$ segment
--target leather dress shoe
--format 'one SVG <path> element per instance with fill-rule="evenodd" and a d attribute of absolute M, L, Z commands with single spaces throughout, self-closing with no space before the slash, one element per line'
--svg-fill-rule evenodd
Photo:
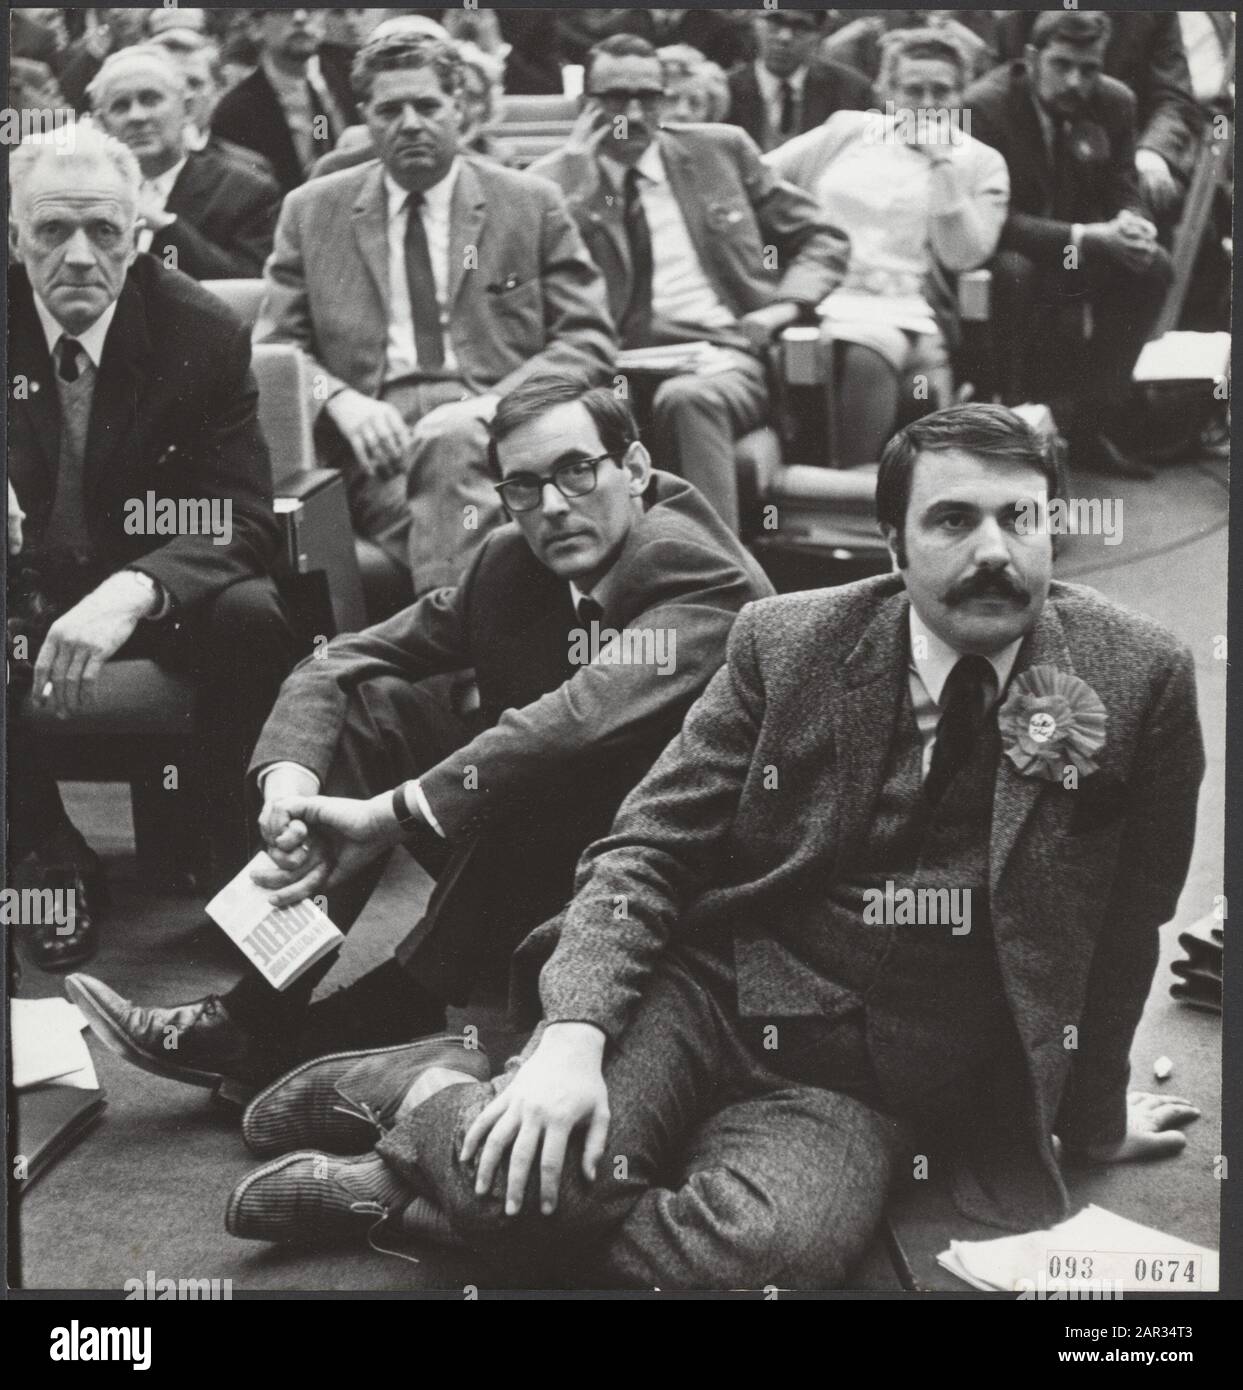
<path fill-rule="evenodd" d="M 31 929 L 29 955 L 42 970 L 53 972 L 68 969 L 91 958 L 98 947 L 98 921 L 110 906 L 104 866 L 92 852 L 80 859 L 50 860 L 38 853 L 29 854 L 15 866 L 12 885 L 20 891 L 30 890 L 40 894 L 40 904 L 54 904 L 54 911 L 29 924 Z"/>
<path fill-rule="evenodd" d="M 337 1240 L 366 1234 L 387 1219 L 400 1217 L 413 1196 L 373 1154 L 349 1159 L 313 1151 L 301 1151 L 277 1158 L 250 1174 L 231 1192 L 224 1219 L 227 1231 L 238 1238 L 291 1243 L 309 1243 Z"/>
<path fill-rule="evenodd" d="M 464 1072 L 480 1081 L 488 1080 L 492 1070 L 483 1049 L 467 1048 L 460 1034 L 440 1034 L 398 1046 L 338 1053 L 303 1063 L 259 1093 L 246 1109 L 242 1123 L 243 1139 L 254 1154 L 279 1154 L 312 1146 L 341 1154 L 356 1154 L 369 1149 L 394 1124 L 400 1104 L 413 1082 L 429 1068 L 438 1067 Z"/>
<path fill-rule="evenodd" d="M 96 1037 L 116 1055 L 155 1075 L 211 1089 L 225 1099 L 241 1103 L 288 1064 L 289 1058 L 271 1047 L 263 1048 L 230 1016 L 217 995 L 170 1008 L 146 1007 L 131 1003 L 96 978 L 76 973 L 65 980 L 66 995 L 81 1009 Z"/>

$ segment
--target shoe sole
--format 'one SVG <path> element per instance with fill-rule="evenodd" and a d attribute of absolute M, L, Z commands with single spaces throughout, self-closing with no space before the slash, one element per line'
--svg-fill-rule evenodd
<path fill-rule="evenodd" d="M 65 981 L 66 994 L 84 1013 L 93 1033 L 108 1050 L 140 1069 L 160 1077 L 212 1090 L 223 1099 L 230 1100 L 242 1089 L 246 1093 L 234 1102 L 242 1105 L 255 1088 L 225 1075 L 155 1061 L 135 1045 L 104 1009 L 98 1005 L 91 994 L 72 978 Z"/>
<path fill-rule="evenodd" d="M 258 1156 L 273 1154 L 273 1150 L 255 1146 L 248 1132 L 248 1123 L 251 1112 L 276 1091 L 310 1069 L 325 1063 L 386 1055 L 411 1049 L 418 1046 L 441 1046 L 447 1043 L 461 1041 L 461 1035 L 456 1033 L 436 1034 L 428 1038 L 382 1048 L 360 1049 L 329 1054 L 304 1061 L 270 1084 L 248 1104 L 242 1119 L 242 1135 L 247 1147 Z M 477 1053 L 486 1060 L 486 1052 L 482 1049 L 472 1049 Z M 463 1047 L 462 1051 L 471 1051 Z"/>

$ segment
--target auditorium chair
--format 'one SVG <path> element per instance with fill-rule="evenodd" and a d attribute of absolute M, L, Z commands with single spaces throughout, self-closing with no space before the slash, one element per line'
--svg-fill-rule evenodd
<path fill-rule="evenodd" d="M 499 121 L 491 131 L 502 143 L 514 167 L 525 168 L 539 158 L 561 148 L 565 144 L 580 108 L 575 99 L 556 95 L 505 95 L 501 97 Z"/>

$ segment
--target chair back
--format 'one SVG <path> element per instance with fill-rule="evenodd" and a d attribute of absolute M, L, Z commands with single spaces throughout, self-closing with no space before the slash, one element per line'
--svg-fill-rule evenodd
<path fill-rule="evenodd" d="M 252 331 L 257 321 L 266 283 L 260 278 L 205 280 L 201 282 L 203 287 L 225 303 L 242 322 L 248 333 Z"/>

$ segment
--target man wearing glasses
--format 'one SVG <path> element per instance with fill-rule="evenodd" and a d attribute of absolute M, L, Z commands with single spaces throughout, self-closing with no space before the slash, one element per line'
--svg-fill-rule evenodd
<path fill-rule="evenodd" d="M 728 121 L 743 128 L 766 153 L 794 136 L 819 126 L 838 110 L 866 110 L 874 103 L 869 79 L 852 66 L 816 58 L 825 12 L 773 9 L 753 16 L 758 56 L 754 62 L 738 65 L 729 75 L 731 102 Z"/>
<path fill-rule="evenodd" d="M 544 374 L 521 384 L 501 402 L 490 428 L 489 457 L 512 522 L 485 537 L 459 586 L 435 591 L 378 627 L 338 638 L 288 678 L 251 761 L 264 797 L 259 829 L 279 872 L 262 883 L 281 906 L 326 893 L 329 916 L 347 930 L 377 885 L 392 847 L 403 842 L 439 879 L 428 913 L 386 964 L 307 1010 L 311 992 L 332 961 L 321 962 L 280 996 L 253 971 L 226 994 L 171 1009 L 135 1007 L 95 979 L 75 976 L 74 993 L 105 1043 L 145 1070 L 236 1094 L 277 1076 L 295 1060 L 351 1047 L 392 1045 L 444 1027 L 444 1001 L 466 1003 L 477 974 L 503 965 L 522 935 L 569 900 L 577 856 L 607 829 L 622 799 L 649 767 L 724 659 L 728 634 L 742 605 L 772 592 L 766 577 L 691 484 L 653 468 L 626 401 L 575 374 Z M 462 1065 L 461 1040 L 447 1044 L 450 1065 Z M 465 698 L 461 673 L 473 670 L 475 699 Z M 162 1043 L 175 1028 L 176 1051 Z"/>
<path fill-rule="evenodd" d="M 563 190 L 590 254 L 603 273 L 623 348 L 705 343 L 694 364 L 661 383 L 653 402 L 653 448 L 664 464 L 696 485 L 736 532 L 740 521 L 733 458 L 735 439 L 764 422 L 770 409 L 765 354 L 774 335 L 812 309 L 840 282 L 845 270 L 848 240 L 824 220 L 814 200 L 769 172 L 749 137 L 725 125 L 660 126 L 667 104 L 661 61 L 651 44 L 636 35 L 616 35 L 593 48 L 585 73 L 585 108 L 567 146 L 532 165 L 530 172 L 552 179 Z"/>

